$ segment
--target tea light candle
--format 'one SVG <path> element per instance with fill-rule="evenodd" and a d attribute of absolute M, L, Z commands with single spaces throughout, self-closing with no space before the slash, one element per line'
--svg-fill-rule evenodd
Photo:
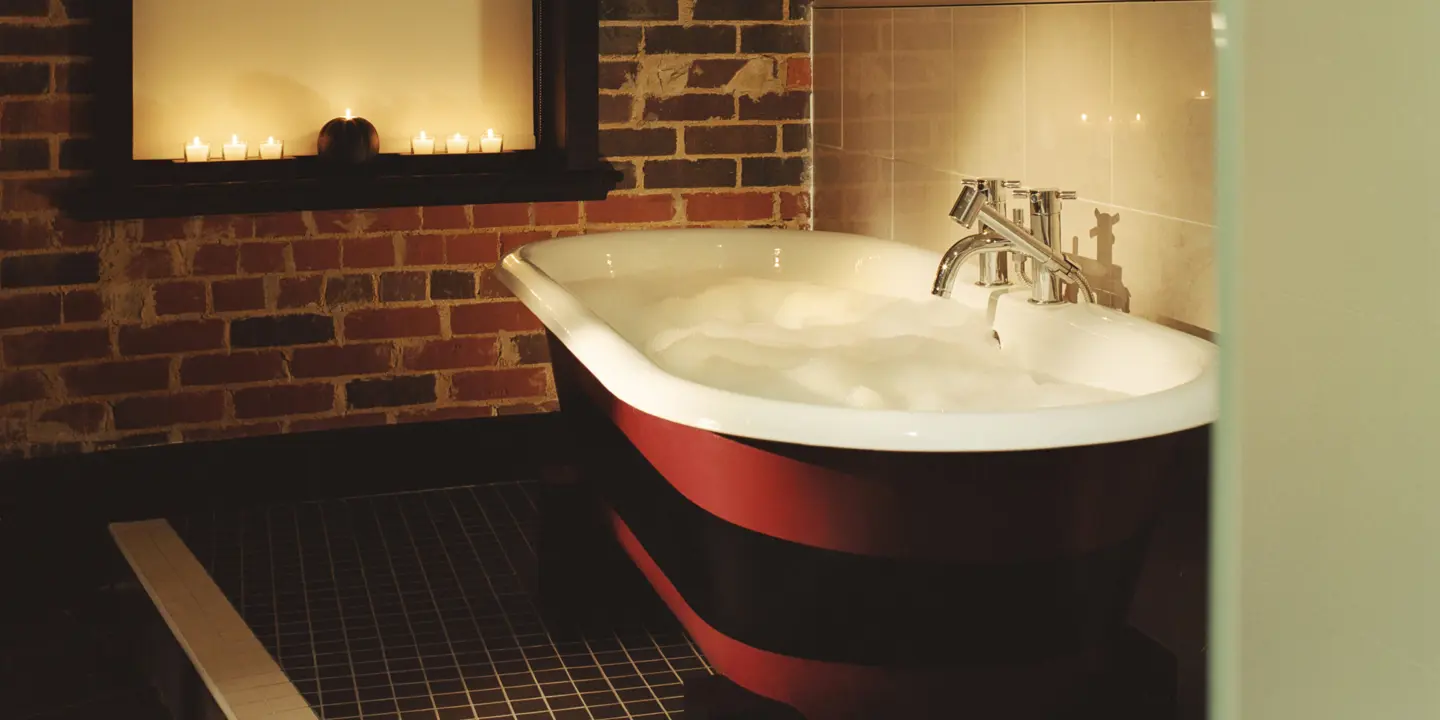
<path fill-rule="evenodd" d="M 503 145 L 503 136 L 495 134 L 493 129 L 487 129 L 485 136 L 480 139 L 480 145 L 482 152 L 489 153 L 494 153 L 501 152 Z"/>
<path fill-rule="evenodd" d="M 468 152 L 469 144 L 469 138 L 458 133 L 446 141 L 446 153 L 464 153 Z"/>
<path fill-rule="evenodd" d="M 281 159 L 283 156 L 283 141 L 276 141 L 273 137 L 269 137 L 266 142 L 260 146 L 260 159 Z"/>
<path fill-rule="evenodd" d="M 418 137 L 412 138 L 412 153 L 416 155 L 429 155 L 434 153 L 435 143 L 434 138 L 427 137 L 426 133 L 422 130 Z"/>
<path fill-rule="evenodd" d="M 247 144 L 239 140 L 237 135 L 232 135 L 232 142 L 222 145 L 223 159 L 227 161 L 238 160 L 245 160 L 247 151 Z"/>
<path fill-rule="evenodd" d="M 185 146 L 185 158 L 187 162 L 206 162 L 209 158 L 210 145 L 206 144 L 202 144 L 201 140 L 198 136 L 193 139 L 192 144 Z"/>

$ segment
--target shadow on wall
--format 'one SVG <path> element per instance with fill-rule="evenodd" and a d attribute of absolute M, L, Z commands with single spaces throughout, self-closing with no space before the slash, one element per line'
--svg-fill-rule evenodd
<path fill-rule="evenodd" d="M 1079 236 L 1071 236 L 1071 247 L 1066 254 L 1083 272 L 1096 292 L 1098 304 L 1125 312 L 1130 312 L 1131 293 L 1124 283 L 1123 268 L 1114 262 L 1114 249 L 1116 241 L 1115 226 L 1121 222 L 1121 215 L 1117 213 L 1111 214 L 1094 209 L 1095 225 L 1088 230 L 1088 237 L 1095 239 L 1096 254 L 1094 259 L 1080 255 Z"/>

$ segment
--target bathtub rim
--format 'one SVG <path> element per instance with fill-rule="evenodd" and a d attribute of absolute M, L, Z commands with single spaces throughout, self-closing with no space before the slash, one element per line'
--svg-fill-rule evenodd
<path fill-rule="evenodd" d="M 660 368 L 557 281 L 529 259 L 534 248 L 583 240 L 579 236 L 532 242 L 506 255 L 496 267 L 496 276 L 617 399 L 641 411 L 675 423 L 732 436 L 822 447 L 901 452 L 1022 451 L 1124 442 L 1180 432 L 1213 423 L 1218 418 L 1219 354 L 1213 344 L 1157 324 L 1105 310 L 1127 322 L 1144 323 L 1158 332 L 1207 349 L 1207 361 L 1192 380 L 1159 392 L 1095 404 L 996 412 L 918 412 L 895 410 L 866 410 L 792 402 L 742 394 L 678 377 Z M 632 240 L 639 236 L 715 232 L 706 230 L 678 229 L 614 232 L 617 239 Z M 1096 312 L 1083 306 L 1068 305 L 1035 312 Z M 850 234 L 853 239 L 900 245 L 892 241 Z M 807 231 L 749 230 L 755 233 L 799 233 Z M 1013 292 L 999 301 L 1015 302 Z"/>

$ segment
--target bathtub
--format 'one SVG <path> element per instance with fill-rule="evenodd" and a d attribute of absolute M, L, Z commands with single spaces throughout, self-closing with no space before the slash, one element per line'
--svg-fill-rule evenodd
<path fill-rule="evenodd" d="M 558 400 L 579 460 L 573 481 L 592 499 L 598 523 L 701 646 L 717 672 L 754 694 L 788 705 L 812 720 L 852 718 L 1050 718 L 1078 708 L 1110 665 L 1157 512 L 1177 476 L 1204 447 L 1193 438 L 1217 417 L 1217 350 L 1203 340 L 1093 305 L 1033 306 L 1024 290 L 996 291 L 974 286 L 975 268 L 963 270 L 948 301 L 929 296 L 939 255 L 902 244 L 847 234 L 758 230 L 680 230 L 618 233 L 551 240 L 524 246 L 504 259 L 497 275 L 548 328 Z M 665 276 L 794 280 L 921 303 L 949 302 L 991 328 L 1006 362 L 1048 378 L 1117 393 L 1107 400 L 1056 407 L 961 411 L 870 408 L 760 396 L 668 371 L 650 355 L 634 321 L 655 303 L 616 301 L 632 288 Z M 583 583 L 561 594 L 583 593 Z"/>

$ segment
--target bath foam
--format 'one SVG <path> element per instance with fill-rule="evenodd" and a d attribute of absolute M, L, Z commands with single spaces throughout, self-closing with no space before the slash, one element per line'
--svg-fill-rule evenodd
<path fill-rule="evenodd" d="M 659 367 L 678 377 L 733 392 L 784 401 L 861 409 L 933 412 L 997 412 L 1097 403 L 1129 397 L 1123 393 L 1055 380 L 1017 366 L 1001 349 L 982 313 L 947 300 L 898 298 L 794 280 L 724 277 L 643 275 L 569 283 L 577 296 Z"/>

